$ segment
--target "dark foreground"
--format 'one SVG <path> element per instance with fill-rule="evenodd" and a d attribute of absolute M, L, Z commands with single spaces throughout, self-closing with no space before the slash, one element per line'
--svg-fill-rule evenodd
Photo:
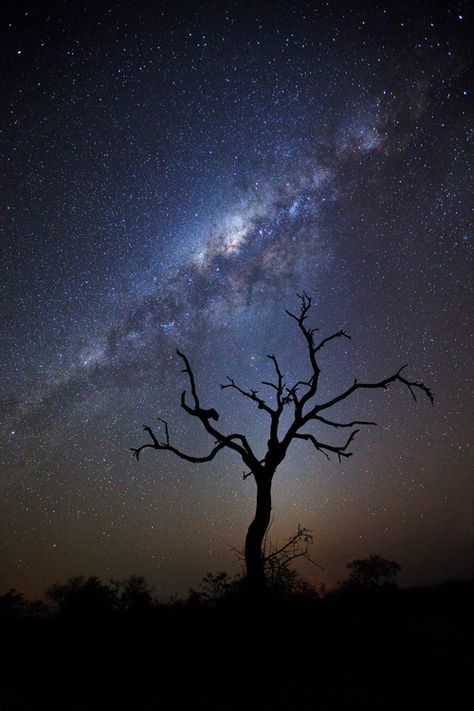
<path fill-rule="evenodd" d="M 3 660 L 0 699 L 0 711 L 35 711 L 40 708 L 76 710 L 175 709 L 194 707 L 224 711 L 238 709 L 378 709 L 472 709 L 474 657 L 473 583 L 451 583 L 432 588 L 400 591 L 391 590 L 381 594 L 328 596 L 323 599 L 300 598 L 254 606 L 236 598 L 207 605 L 197 601 L 184 604 L 158 605 L 149 610 L 103 615 L 74 615 L 2 620 L 2 641 Z"/>

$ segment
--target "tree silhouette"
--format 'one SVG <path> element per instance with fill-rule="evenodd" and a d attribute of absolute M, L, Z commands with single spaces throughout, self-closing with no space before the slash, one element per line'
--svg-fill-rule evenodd
<path fill-rule="evenodd" d="M 261 381 L 274 392 L 274 401 L 271 406 L 255 389 L 245 390 L 230 377 L 220 387 L 224 389 L 232 389 L 251 401 L 269 416 L 269 436 L 265 455 L 262 460 L 256 456 L 245 435 L 239 433 L 225 434 L 215 426 L 220 414 L 213 408 L 207 409 L 202 407 L 191 366 L 185 354 L 177 351 L 184 364 L 183 371 L 189 380 L 190 398 L 184 390 L 181 395 L 181 406 L 187 414 L 199 420 L 204 428 L 215 439 L 215 446 L 207 456 L 194 456 L 186 453 L 171 444 L 168 423 L 158 417 L 164 428 L 164 439 L 160 440 L 151 427 L 143 425 L 151 440 L 137 448 L 130 448 L 138 460 L 141 452 L 147 448 L 169 451 L 184 460 L 194 463 L 209 462 L 224 448 L 236 451 L 248 470 L 243 477 L 253 476 L 257 487 L 257 498 L 255 515 L 248 529 L 245 541 L 245 558 L 248 586 L 256 594 L 264 592 L 266 584 L 262 546 L 271 516 L 271 488 L 274 475 L 278 467 L 287 455 L 291 443 L 296 440 L 303 440 L 312 444 L 316 450 L 328 459 L 332 453 L 339 458 L 351 456 L 350 446 L 359 430 L 355 427 L 374 425 L 374 422 L 359 420 L 341 422 L 326 418 L 326 413 L 338 404 L 348 399 L 357 391 L 371 389 L 387 389 L 390 384 L 398 382 L 407 387 L 416 402 L 417 389 L 421 391 L 433 402 L 433 396 L 429 388 L 422 383 L 407 379 L 402 373 L 406 366 L 389 376 L 377 382 L 359 382 L 356 378 L 352 385 L 341 393 L 323 402 L 317 400 L 320 372 L 318 361 L 321 350 L 332 341 L 339 338 L 351 338 L 346 332 L 341 330 L 320 340 L 316 340 L 317 328 L 308 328 L 306 323 L 311 306 L 311 298 L 305 293 L 299 296 L 300 308 L 297 314 L 286 311 L 289 317 L 295 321 L 306 343 L 311 373 L 309 378 L 288 386 L 285 382 L 279 363 L 274 354 L 268 356 L 273 365 L 275 376 L 273 381 Z M 352 430 L 346 440 L 340 445 L 329 444 L 303 428 L 314 423 L 337 429 L 347 429 Z M 283 428 L 282 418 L 285 408 L 292 408 L 291 423 Z"/>
<path fill-rule="evenodd" d="M 368 559 L 357 559 L 352 561 L 347 564 L 347 568 L 350 572 L 349 578 L 342 583 L 342 589 L 349 590 L 354 590 L 373 591 L 389 587 L 395 585 L 394 579 L 401 570 L 401 566 L 395 561 L 386 559 L 373 553 Z"/>

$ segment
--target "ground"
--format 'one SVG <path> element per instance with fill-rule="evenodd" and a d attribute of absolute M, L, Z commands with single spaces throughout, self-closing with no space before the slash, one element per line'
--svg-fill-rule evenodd
<path fill-rule="evenodd" d="M 406 709 L 467 708 L 474 657 L 473 583 L 453 583 L 433 588 L 387 592 L 383 594 L 331 596 L 321 599 L 303 598 L 257 605 L 231 600 L 208 606 L 194 602 L 159 606 L 146 613 L 69 619 L 7 620 L 3 646 L 6 653 L 0 703 L 1 711 L 24 711 L 43 708 L 75 710 L 180 709 L 192 704 L 222 711 L 247 708 L 272 709 Z"/>

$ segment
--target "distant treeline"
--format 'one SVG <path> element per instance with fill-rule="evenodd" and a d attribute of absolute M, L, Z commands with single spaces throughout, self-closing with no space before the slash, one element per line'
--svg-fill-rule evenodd
<path fill-rule="evenodd" d="M 181 599 L 174 597 L 163 602 L 158 599 L 144 577 L 133 575 L 124 580 L 111 579 L 107 584 L 96 577 L 77 576 L 69 578 L 66 582 L 53 584 L 45 592 L 45 599 L 29 601 L 19 590 L 11 589 L 0 597 L 0 621 L 17 620 L 37 620 L 57 616 L 64 618 L 105 618 L 115 614 L 144 615 L 160 609 L 187 607 L 211 607 L 244 604 L 272 605 L 276 603 L 303 601 L 316 603 L 324 599 L 341 598 L 373 601 L 394 594 L 398 589 L 395 579 L 401 569 L 398 563 L 374 554 L 367 558 L 354 560 L 346 565 L 350 575 L 329 592 L 323 583 L 317 586 L 311 584 L 292 568 L 285 564 L 277 566 L 274 561 L 268 575 L 266 596 L 258 600 L 250 599 L 244 573 L 231 576 L 225 571 L 206 574 L 197 589 L 189 589 L 188 595 Z M 447 590 L 453 588 L 460 590 L 471 584 L 448 581 L 431 589 Z"/>

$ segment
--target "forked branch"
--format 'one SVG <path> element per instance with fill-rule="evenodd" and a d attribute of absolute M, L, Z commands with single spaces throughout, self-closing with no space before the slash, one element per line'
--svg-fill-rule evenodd
<path fill-rule="evenodd" d="M 243 396 L 253 401 L 257 404 L 258 408 L 263 410 L 267 412 L 271 415 L 275 412 L 263 399 L 258 396 L 258 390 L 253 390 L 247 391 L 243 389 L 235 383 L 234 379 L 229 376 L 226 376 L 228 383 L 222 384 L 220 386 L 221 389 L 225 389 L 230 388 L 234 389 L 238 392 Z"/>
<path fill-rule="evenodd" d="M 313 542 L 312 532 L 298 524 L 297 532 L 289 537 L 286 543 L 279 547 L 270 545 L 270 553 L 264 552 L 265 562 L 269 567 L 286 567 L 293 561 L 299 558 L 303 558 L 321 570 L 325 569 L 309 556 L 309 547 Z M 265 549 L 267 546 L 268 540 L 266 536 L 265 543 Z"/>
<path fill-rule="evenodd" d="M 347 450 L 350 440 L 342 447 L 335 447 L 323 444 L 313 435 L 300 433 L 304 426 L 314 421 L 336 428 L 375 425 L 373 421 L 357 420 L 345 423 L 326 418 L 320 414 L 347 399 L 358 390 L 367 389 L 387 389 L 391 383 L 398 382 L 407 387 L 416 402 L 418 392 L 422 392 L 433 403 L 433 393 L 424 383 L 406 378 L 402 373 L 406 366 L 402 367 L 394 374 L 377 382 L 369 383 L 359 382 L 356 378 L 352 385 L 340 394 L 322 403 L 315 402 L 318 390 L 318 384 L 320 369 L 317 360 L 317 355 L 326 344 L 339 337 L 351 338 L 346 332 L 341 330 L 323 339 L 316 346 L 314 338 L 317 329 L 309 329 L 306 324 L 308 312 L 311 307 L 311 298 L 304 292 L 300 297 L 300 311 L 298 315 L 287 311 L 288 315 L 297 322 L 307 344 L 312 373 L 308 381 L 299 381 L 291 388 L 287 388 L 288 396 L 292 398 L 295 406 L 295 416 L 282 441 L 282 448 L 284 453 L 294 438 L 306 439 L 312 442 L 317 449 L 327 456 L 327 451 L 336 453 L 339 459 L 343 456 L 351 456 Z M 300 396 L 297 391 L 301 388 L 306 388 L 305 392 Z"/>
<path fill-rule="evenodd" d="M 168 424 L 165 420 L 158 418 L 165 425 L 165 441 L 160 442 L 151 427 L 144 425 L 143 428 L 150 436 L 151 442 L 147 443 L 137 448 L 130 448 L 137 460 L 139 459 L 140 454 L 144 449 L 149 448 L 160 450 L 170 451 L 180 458 L 193 463 L 204 463 L 212 460 L 218 452 L 226 446 L 225 442 L 218 443 L 208 455 L 199 457 L 199 456 L 188 455 L 170 444 Z"/>
<path fill-rule="evenodd" d="M 295 433 L 293 438 L 310 441 L 318 451 L 320 451 L 329 461 L 330 459 L 328 452 L 331 452 L 337 455 L 339 462 L 341 461 L 341 457 L 350 457 L 354 453 L 347 451 L 347 450 L 355 436 L 360 430 L 354 430 L 350 435 L 345 444 L 340 446 L 326 444 L 321 442 L 313 435 L 309 433 Z"/>
<path fill-rule="evenodd" d="M 137 448 L 130 448 L 134 455 L 138 459 L 143 449 L 150 448 L 170 451 L 180 458 L 193 463 L 210 462 L 221 449 L 228 448 L 237 452 L 241 457 L 245 465 L 253 471 L 258 470 L 260 465 L 244 435 L 237 433 L 226 435 L 219 431 L 211 421 L 219 420 L 219 414 L 214 408 L 206 409 L 201 406 L 198 394 L 194 375 L 188 359 L 183 353 L 177 350 L 177 354 L 183 361 L 184 365 L 183 372 L 187 375 L 190 386 L 192 404 L 188 404 L 185 390 L 181 395 L 181 406 L 187 413 L 200 421 L 208 433 L 214 437 L 216 445 L 208 455 L 201 457 L 187 454 L 170 444 L 168 424 L 163 419 L 157 418 L 165 425 L 165 440 L 160 442 L 151 427 L 145 425 L 144 430 L 149 434 L 151 441 Z"/>
<path fill-rule="evenodd" d="M 298 326 L 304 337 L 307 345 L 309 358 L 312 370 L 310 378 L 306 381 L 299 381 L 293 386 L 287 389 L 288 393 L 295 405 L 295 419 L 302 418 L 305 405 L 316 395 L 318 388 L 320 370 L 316 355 L 329 342 L 336 338 L 343 337 L 350 339 L 350 337 L 343 329 L 323 339 L 316 346 L 315 341 L 315 335 L 319 329 L 315 328 L 308 328 L 305 323 L 312 303 L 311 298 L 304 292 L 299 296 L 300 300 L 300 311 L 298 315 L 286 310 L 286 313 L 297 322 Z M 306 386 L 306 392 L 300 397 L 296 394 L 300 386 Z"/>

